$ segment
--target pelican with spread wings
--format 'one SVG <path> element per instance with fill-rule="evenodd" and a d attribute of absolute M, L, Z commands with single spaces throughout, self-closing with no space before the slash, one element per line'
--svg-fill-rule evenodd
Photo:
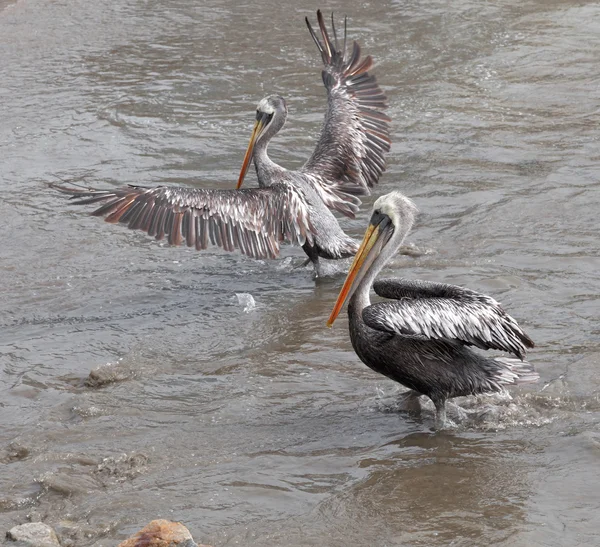
<path fill-rule="evenodd" d="M 270 95 L 259 102 L 256 112 L 256 121 L 240 173 L 237 189 L 230 190 L 164 186 L 153 187 L 127 186 L 111 190 L 83 190 L 59 188 L 71 194 L 75 204 L 102 204 L 91 214 L 105 217 L 108 222 L 125 224 L 132 229 L 142 230 L 159 240 L 165 238 L 173 245 L 184 243 L 199 250 L 206 249 L 209 243 L 229 251 L 238 250 L 252 258 L 274 258 L 278 256 L 281 242 L 301 245 L 315 268 L 316 276 L 320 275 L 319 258 L 338 259 L 354 256 L 359 243 L 344 233 L 332 210 L 353 218 L 360 204 L 358 196 L 368 195 L 385 168 L 385 154 L 390 150 L 389 119 L 384 113 L 386 97 L 369 71 L 374 63 L 370 56 L 363 57 L 357 41 L 347 48 L 345 20 L 342 45 L 338 39 L 332 15 L 332 37 L 328 32 L 321 11 L 317 11 L 320 39 L 306 17 L 308 29 L 320 52 L 324 65 L 322 76 L 327 93 L 327 110 L 317 146 L 309 160 L 298 171 L 290 171 L 272 161 L 266 152 L 270 141 L 282 129 L 287 117 L 287 102 L 279 95 Z M 256 166 L 259 188 L 240 188 L 252 161 Z"/>

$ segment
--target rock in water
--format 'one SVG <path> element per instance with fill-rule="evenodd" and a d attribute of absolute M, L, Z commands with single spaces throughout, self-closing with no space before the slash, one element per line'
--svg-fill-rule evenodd
<path fill-rule="evenodd" d="M 159 519 L 151 522 L 145 527 L 127 540 L 119 544 L 118 547 L 210 547 L 196 544 L 193 539 L 189 531 L 182 523 Z"/>
<path fill-rule="evenodd" d="M 19 546 L 26 547 L 61 547 L 54 530 L 46 524 L 38 522 L 16 526 L 7 532 L 7 538 L 18 543 Z"/>
<path fill-rule="evenodd" d="M 115 383 L 130 379 L 133 375 L 133 370 L 120 359 L 120 360 L 115 363 L 108 363 L 91 370 L 88 376 L 84 382 L 84 386 L 91 388 L 98 388 L 103 387 L 109 384 Z"/>

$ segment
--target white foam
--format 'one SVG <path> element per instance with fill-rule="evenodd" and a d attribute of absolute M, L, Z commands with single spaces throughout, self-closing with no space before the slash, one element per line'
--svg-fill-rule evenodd
<path fill-rule="evenodd" d="M 256 307 L 256 303 L 254 298 L 251 294 L 247 293 L 236 293 L 239 305 L 244 306 L 243 312 L 248 313 Z"/>

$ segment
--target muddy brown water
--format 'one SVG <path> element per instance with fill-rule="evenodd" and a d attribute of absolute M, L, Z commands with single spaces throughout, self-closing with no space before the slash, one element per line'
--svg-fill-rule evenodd
<path fill-rule="evenodd" d="M 234 185 L 259 99 L 275 92 L 287 97 L 291 113 L 286 128 L 271 146 L 273 158 L 289 167 L 298 167 L 311 152 L 324 109 L 319 58 L 302 19 L 318 7 L 311 2 L 56 1 L 0 1 L 0 259 L 0 533 L 30 518 L 53 524 L 66 544 L 97 547 L 114 545 L 155 517 L 184 521 L 198 540 L 216 545 L 294 546 L 600 545 L 600 346 L 599 341 L 600 3 L 580 1 L 433 1 L 334 2 L 321 8 L 349 15 L 349 31 L 377 61 L 376 73 L 389 98 L 394 143 L 387 171 L 374 195 L 398 188 L 414 199 L 422 213 L 410 240 L 431 252 L 419 258 L 398 257 L 384 273 L 462 284 L 494 295 L 524 326 L 538 344 L 529 356 L 543 378 L 537 386 L 512 392 L 512 400 L 495 397 L 461 402 L 471 417 L 458 429 L 434 434 L 431 407 L 417 420 L 397 411 L 398 386 L 365 368 L 350 348 L 344 317 L 329 331 L 324 324 L 342 281 L 340 272 L 315 284 L 298 248 L 286 248 L 278 261 L 262 262 L 212 249 L 202 254 L 159 244 L 144 235 L 89 217 L 43 186 L 57 177 L 97 185 L 174 183 L 224 188 Z M 83 384 L 90 371 L 109 362 L 119 381 L 97 389 Z M 341 223 L 355 237 L 363 233 L 372 197 L 357 219 Z M 247 311 L 237 294 L 252 294 L 257 306 Z"/>

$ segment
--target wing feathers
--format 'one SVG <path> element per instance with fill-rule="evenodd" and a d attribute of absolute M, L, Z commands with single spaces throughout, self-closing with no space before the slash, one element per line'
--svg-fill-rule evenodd
<path fill-rule="evenodd" d="M 319 27 L 322 35 L 326 53 L 327 53 L 327 60 L 330 61 L 335 50 L 333 45 L 328 35 L 327 31 L 321 11 L 319 10 L 317 13 L 317 18 Z"/>
<path fill-rule="evenodd" d="M 321 39 L 317 35 L 306 18 L 308 29 L 319 50 L 325 67 L 322 73 L 323 81 L 328 93 L 328 107 L 320 138 L 313 154 L 301 170 L 318 178 L 321 185 L 336 187 L 343 193 L 354 195 L 368 195 L 385 169 L 385 156 L 390 149 L 390 118 L 381 112 L 386 106 L 386 98 L 373 75 L 368 72 L 373 66 L 372 56 L 361 57 L 361 46 L 354 40 L 350 54 L 346 53 L 346 19 L 344 23 L 344 44 L 340 51 L 332 15 L 333 42 L 325 25 L 322 13 L 317 10 L 317 18 Z"/>
<path fill-rule="evenodd" d="M 324 49 L 319 39 L 313 29 L 308 18 L 309 17 L 305 17 L 305 21 L 312 38 L 321 54 L 324 64 L 327 64 L 328 61 L 326 56 L 325 55 Z"/>
<path fill-rule="evenodd" d="M 378 280 L 374 285 L 375 292 L 381 296 L 396 300 L 372 304 L 363 310 L 363 319 L 368 326 L 375 329 L 405 335 L 419 335 L 439 339 L 452 339 L 484 349 L 496 349 L 516 354 L 522 361 L 528 348 L 534 348 L 534 343 L 522 330 L 515 319 L 508 315 L 493 298 L 475 291 L 452 285 L 420 281 L 396 280 Z"/>
<path fill-rule="evenodd" d="M 238 249 L 243 253 L 254 258 L 275 258 L 279 253 L 279 243 L 283 241 L 301 245 L 308 239 L 312 244 L 313 228 L 310 220 L 308 206 L 300 189 L 288 184 L 276 184 L 271 187 L 235 190 L 198 189 L 162 186 L 154 188 L 131 186 L 110 190 L 81 190 L 56 186 L 60 191 L 70 194 L 74 205 L 102 204 L 90 214 L 104 217 L 107 222 L 125 224 L 131 229 L 142 230 L 159 240 L 167 237 L 168 244 L 175 245 L 185 244 L 198 250 L 206 249 L 209 242 L 228 251 Z"/>

